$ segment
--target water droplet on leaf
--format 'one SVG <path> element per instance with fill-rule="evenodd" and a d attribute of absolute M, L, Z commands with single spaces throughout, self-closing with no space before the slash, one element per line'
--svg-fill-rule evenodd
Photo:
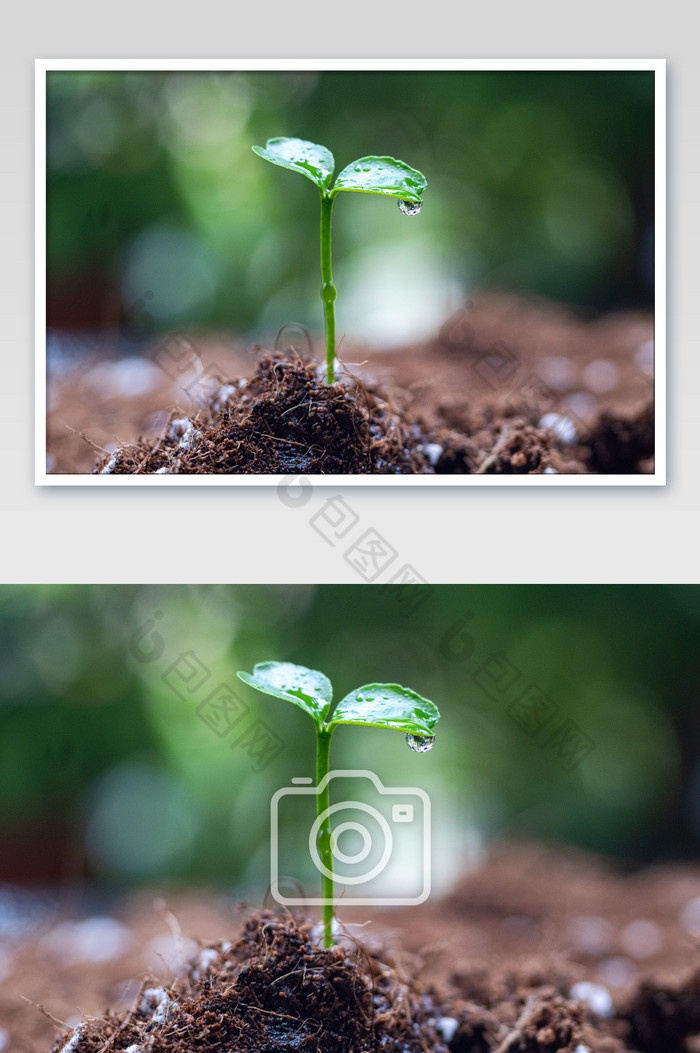
<path fill-rule="evenodd" d="M 422 210 L 422 202 L 416 202 L 399 199 L 398 204 L 399 210 L 405 215 L 411 216 L 416 215 Z"/>
<path fill-rule="evenodd" d="M 332 302 L 336 299 L 337 294 L 337 290 L 333 283 L 329 282 L 326 282 L 322 284 L 321 295 L 322 300 L 327 303 Z"/>
<path fill-rule="evenodd" d="M 409 747 L 412 751 L 421 753 L 426 752 L 432 749 L 435 741 L 435 736 L 426 736 L 422 735 L 406 734 L 406 741 Z"/>

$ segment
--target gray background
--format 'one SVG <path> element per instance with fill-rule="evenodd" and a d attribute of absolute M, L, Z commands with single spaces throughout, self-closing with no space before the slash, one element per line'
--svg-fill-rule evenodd
<path fill-rule="evenodd" d="M 35 57 L 436 57 L 554 57 L 667 58 L 668 64 L 668 483 L 667 488 L 381 488 L 351 487 L 345 494 L 362 530 L 375 529 L 398 553 L 382 581 L 406 563 L 429 581 L 697 581 L 700 498 L 697 475 L 700 367 L 698 359 L 698 125 L 700 118 L 700 74 L 696 61 L 697 19 L 683 3 L 666 3 L 662 9 L 598 0 L 581 8 L 553 3 L 483 5 L 457 18 L 455 4 L 438 2 L 426 10 L 403 4 L 399 10 L 362 2 L 337 9 L 324 4 L 244 8 L 204 1 L 189 9 L 127 1 L 116 8 L 97 9 L 89 3 L 26 4 L 6 15 L 1 69 L 3 141 L 0 262 L 4 311 L 1 338 L 8 371 L 0 396 L 5 444 L 2 527 L 4 581 L 362 581 L 356 569 L 343 558 L 343 544 L 329 545 L 309 523 L 335 489 L 303 493 L 303 503 L 291 508 L 274 487 L 172 489 L 67 487 L 35 488 L 33 481 L 34 432 L 33 271 L 33 82 Z"/>

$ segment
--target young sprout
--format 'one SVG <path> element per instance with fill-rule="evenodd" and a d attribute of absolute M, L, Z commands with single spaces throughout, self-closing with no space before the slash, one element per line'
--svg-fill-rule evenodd
<path fill-rule="evenodd" d="M 325 948 L 332 946 L 333 892 L 333 866 L 332 835 L 329 812 L 330 802 L 328 773 L 331 735 L 339 724 L 352 724 L 394 729 L 404 732 L 409 748 L 421 753 L 431 748 L 434 742 L 434 728 L 440 715 L 436 706 L 410 689 L 394 684 L 370 684 L 357 688 L 332 707 L 332 683 L 323 673 L 287 662 L 265 662 L 256 664 L 252 673 L 238 672 L 238 677 L 249 685 L 266 694 L 292 702 L 310 715 L 314 722 L 317 739 L 316 764 L 316 785 L 323 788 L 317 795 L 317 817 L 326 816 L 320 823 L 317 843 L 319 855 L 323 865 L 323 927 Z"/>
<path fill-rule="evenodd" d="M 427 184 L 423 175 L 403 162 L 390 157 L 371 156 L 360 158 L 346 167 L 337 177 L 332 187 L 331 182 L 335 166 L 333 155 L 324 146 L 296 138 L 274 138 L 268 140 L 265 147 L 253 146 L 253 151 L 271 163 L 299 172 L 314 182 L 319 189 L 321 202 L 320 248 L 321 264 L 321 296 L 324 307 L 326 343 L 327 381 L 330 385 L 334 380 L 335 344 L 335 302 L 337 291 L 332 279 L 331 234 L 331 218 L 333 203 L 339 191 L 353 191 L 385 195 L 397 198 L 400 211 L 406 215 L 416 215 L 422 209 L 422 196 Z"/>

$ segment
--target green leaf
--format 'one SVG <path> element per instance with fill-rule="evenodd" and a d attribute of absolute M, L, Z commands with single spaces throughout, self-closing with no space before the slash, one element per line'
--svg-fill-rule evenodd
<path fill-rule="evenodd" d="M 342 190 L 383 194 L 419 204 L 427 183 L 425 177 L 418 171 L 399 160 L 389 157 L 379 157 L 369 156 L 357 160 L 340 172 L 334 184 L 332 193 Z"/>
<path fill-rule="evenodd" d="M 368 684 L 351 692 L 339 702 L 332 715 L 329 726 L 343 723 L 392 728 L 410 734 L 431 736 L 440 715 L 436 706 L 410 689 L 394 684 Z"/>
<path fill-rule="evenodd" d="M 252 675 L 240 670 L 237 674 L 240 679 L 263 693 L 286 700 L 293 703 L 309 713 L 317 724 L 323 721 L 332 701 L 332 686 L 330 681 L 323 673 L 295 664 L 284 662 L 263 662 L 255 665 Z"/>
<path fill-rule="evenodd" d="M 279 137 L 267 140 L 266 147 L 252 146 L 255 153 L 272 163 L 301 173 L 309 178 L 322 190 L 326 189 L 331 180 L 335 165 L 333 155 L 324 146 L 300 139 Z"/>

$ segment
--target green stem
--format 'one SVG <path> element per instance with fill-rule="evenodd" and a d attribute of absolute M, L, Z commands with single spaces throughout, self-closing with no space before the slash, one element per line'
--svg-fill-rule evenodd
<path fill-rule="evenodd" d="M 323 919 L 324 947 L 328 948 L 332 947 L 333 892 L 332 866 L 331 829 L 330 816 L 320 825 L 318 833 L 318 846 L 320 859 L 330 874 L 323 874 Z M 330 743 L 332 732 L 317 726 L 316 786 L 320 786 L 329 771 L 329 763 Z M 317 817 L 330 807 L 329 783 L 325 787 L 317 796 Z"/>
<path fill-rule="evenodd" d="M 335 339 L 335 312 L 334 303 L 337 292 L 332 280 L 331 229 L 332 206 L 334 198 L 326 191 L 321 190 L 321 215 L 320 238 L 321 272 L 322 279 L 321 296 L 324 305 L 326 344 L 327 382 L 331 385 L 334 381 Z"/>

